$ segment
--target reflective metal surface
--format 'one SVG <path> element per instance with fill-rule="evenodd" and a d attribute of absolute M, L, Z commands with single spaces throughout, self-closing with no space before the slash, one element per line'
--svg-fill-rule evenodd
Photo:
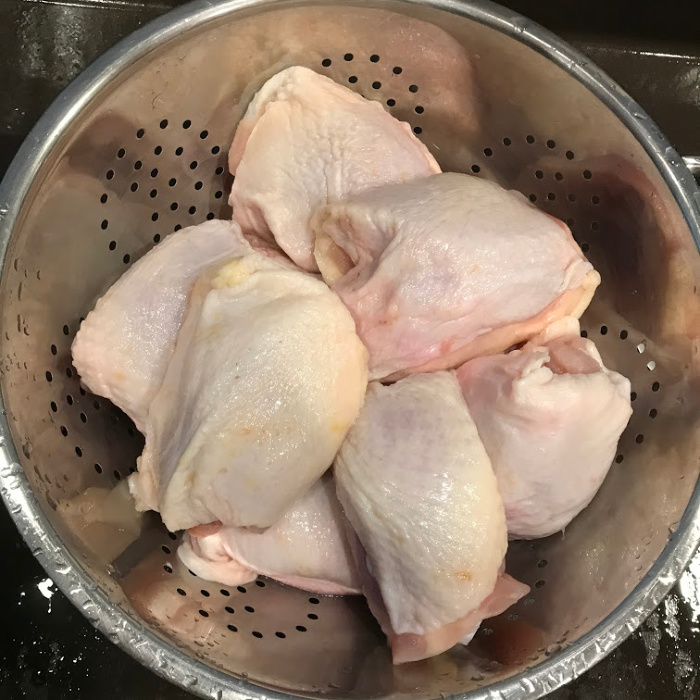
<path fill-rule="evenodd" d="M 58 584 L 107 635 L 160 674 L 206 697 L 265 697 L 283 693 L 345 697 L 464 694 L 474 697 L 535 697 L 580 674 L 622 640 L 646 616 L 678 576 L 698 540 L 697 479 L 697 317 L 697 190 L 680 160 L 639 107 L 582 57 L 523 19 L 484 3 L 396 3 L 374 7 L 241 3 L 195 5 L 166 18 L 108 54 L 64 94 L 33 132 L 0 192 L 2 243 L 8 245 L 2 285 L 3 341 L 3 391 L 8 421 L 0 483 L 5 500 L 27 541 Z M 545 209 L 567 220 L 603 276 L 604 286 L 582 323 L 610 365 L 630 376 L 635 392 L 635 413 L 607 483 L 590 508 L 561 536 L 511 547 L 509 568 L 533 587 L 533 595 L 481 632 L 472 648 L 408 667 L 392 668 L 381 636 L 359 601 L 321 600 L 271 584 L 232 591 L 208 585 L 180 568 L 172 554 L 176 544 L 153 517 L 140 521 L 105 494 L 133 468 L 141 443 L 131 424 L 107 403 L 84 392 L 70 364 L 69 346 L 78 324 L 97 296 L 136 258 L 175 227 L 225 213 L 224 153 L 245 102 L 266 75 L 294 61 L 324 72 L 387 104 L 394 114 L 411 122 L 444 166 L 479 173 L 520 189 Z"/>

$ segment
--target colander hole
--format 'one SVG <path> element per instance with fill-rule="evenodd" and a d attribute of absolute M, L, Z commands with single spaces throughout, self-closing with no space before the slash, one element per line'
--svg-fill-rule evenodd
<path fill-rule="evenodd" d="M 176 534 L 172 532 L 168 532 L 168 537 L 172 540 L 174 541 L 177 540 L 177 536 Z"/>
<path fill-rule="evenodd" d="M 224 170 L 223 166 L 218 166 L 215 171 L 216 176 L 217 175 L 221 175 L 224 171 Z"/>
<path fill-rule="evenodd" d="M 417 93 L 419 89 L 417 85 L 413 84 L 409 86 L 408 90 L 412 93 Z"/>
<path fill-rule="evenodd" d="M 174 233 L 175 232 L 179 231 L 182 227 L 180 224 L 176 224 L 178 225 L 175 225 L 173 231 L 174 229 Z"/>
<path fill-rule="evenodd" d="M 488 627 L 482 627 L 481 629 L 481 633 L 485 636 L 489 636 L 493 634 L 493 629 L 492 629 Z"/>
<path fill-rule="evenodd" d="M 376 63 L 380 61 L 380 56 L 376 54 L 374 54 L 370 56 L 370 61 L 374 63 Z"/>
<path fill-rule="evenodd" d="M 570 217 L 566 219 L 566 223 L 571 229 L 575 224 L 575 222 L 574 218 Z"/>
<path fill-rule="evenodd" d="M 657 409 L 653 408 L 649 411 L 649 417 L 653 419 L 654 418 L 658 415 L 658 413 Z"/>
<path fill-rule="evenodd" d="M 535 193 L 531 193 L 529 196 L 529 200 L 532 202 L 536 202 L 537 200 L 537 196 Z"/>
<path fill-rule="evenodd" d="M 260 588 L 264 588 L 266 585 L 264 581 L 260 580 L 256 580 L 255 585 Z"/>
<path fill-rule="evenodd" d="M 575 194 L 571 193 L 567 195 L 567 200 L 572 203 L 576 201 L 577 198 Z"/>
<path fill-rule="evenodd" d="M 504 139 L 503 137 L 503 144 L 506 146 L 510 146 L 512 143 L 511 139 L 509 137 L 505 137 Z"/>
<path fill-rule="evenodd" d="M 658 392 L 660 388 L 660 383 L 657 381 L 655 381 L 652 385 L 651 387 L 653 392 Z"/>
<path fill-rule="evenodd" d="M 183 597 L 187 595 L 186 591 L 181 588 L 177 588 L 176 591 L 179 595 L 183 596 Z"/>
<path fill-rule="evenodd" d="M 51 409 L 54 413 L 58 411 L 58 407 L 56 403 L 53 401 L 50 402 L 50 407 Z"/>
<path fill-rule="evenodd" d="M 414 109 L 414 111 L 418 114 L 423 114 L 424 112 L 424 107 L 420 105 L 417 105 Z"/>
<path fill-rule="evenodd" d="M 181 146 L 180 146 L 175 149 L 175 155 L 177 156 L 181 156 L 184 151 L 183 147 Z"/>
<path fill-rule="evenodd" d="M 526 142 L 529 144 L 531 144 L 535 143 L 535 137 L 532 135 L 527 135 L 526 138 Z"/>
<path fill-rule="evenodd" d="M 562 181 L 563 179 L 563 174 L 560 172 L 556 172 L 555 175 L 555 179 L 558 181 Z"/>
<path fill-rule="evenodd" d="M 175 179 L 174 177 L 169 180 L 168 184 L 170 187 L 174 187 L 177 183 L 176 177 Z"/>
<path fill-rule="evenodd" d="M 245 587 L 241 586 L 237 586 L 237 590 L 242 593 L 246 593 L 247 592 Z"/>
<path fill-rule="evenodd" d="M 231 624 L 228 624 L 227 627 L 231 632 L 238 632 L 238 628 L 235 626 Z"/>
<path fill-rule="evenodd" d="M 652 360 L 647 363 L 647 368 L 649 371 L 653 371 L 655 369 L 656 365 L 655 361 Z"/>
<path fill-rule="evenodd" d="M 162 152 L 162 146 L 159 145 L 155 147 L 154 152 L 155 155 L 160 155 Z"/>
<path fill-rule="evenodd" d="M 203 184 L 201 181 L 197 181 L 194 186 L 195 190 L 201 190 L 203 186 Z"/>
<path fill-rule="evenodd" d="M 590 170 L 585 170 L 584 169 L 583 174 L 584 179 L 590 179 L 592 178 L 592 174 Z"/>
<path fill-rule="evenodd" d="M 124 148 L 120 148 L 117 153 L 117 157 L 120 159 L 124 158 L 126 154 L 126 150 Z"/>
<path fill-rule="evenodd" d="M 114 478 L 118 481 L 120 481 L 122 477 L 121 478 L 121 473 L 117 470 L 115 469 L 113 473 Z"/>
<path fill-rule="evenodd" d="M 516 613 L 510 613 L 507 618 L 509 621 L 514 622 L 518 620 L 519 619 L 519 615 Z"/>
<path fill-rule="evenodd" d="M 64 426 L 60 426 L 60 431 L 63 436 L 66 437 L 68 436 L 68 431 L 66 427 Z"/>
<path fill-rule="evenodd" d="M 587 338 L 588 336 L 588 334 L 586 330 L 582 330 L 581 329 L 580 334 L 582 338 Z"/>
<path fill-rule="evenodd" d="M 108 246 L 109 250 L 113 251 L 116 249 L 117 245 L 116 241 L 112 240 L 109 244 Z"/>
<path fill-rule="evenodd" d="M 190 215 L 194 215 L 196 212 L 196 206 L 192 205 L 188 210 L 188 211 Z"/>
<path fill-rule="evenodd" d="M 162 545 L 161 550 L 166 554 L 171 554 L 171 552 L 170 548 L 166 545 Z"/>
<path fill-rule="evenodd" d="M 353 84 L 357 83 L 358 79 L 357 76 L 356 76 L 353 75 L 348 78 L 348 82 L 352 84 Z"/>
<path fill-rule="evenodd" d="M 87 423 L 87 415 L 83 412 L 80 413 L 80 418 L 81 422 L 86 423 Z"/>
<path fill-rule="evenodd" d="M 145 134 L 145 130 L 142 128 L 140 128 L 136 133 L 136 137 L 139 139 L 143 138 L 143 137 Z"/>
<path fill-rule="evenodd" d="M 346 53 L 344 56 L 344 60 L 350 62 L 348 61 L 352 61 L 354 57 L 352 53 Z"/>
<path fill-rule="evenodd" d="M 108 180 L 112 180 L 114 176 L 114 171 L 110 169 L 110 170 L 107 171 L 106 175 L 106 179 Z"/>
<path fill-rule="evenodd" d="M 215 216 L 213 212 L 209 212 L 206 217 L 207 220 L 212 220 L 216 217 Z"/>
<path fill-rule="evenodd" d="M 543 579 L 539 580 L 535 583 L 535 588 L 538 589 L 539 589 L 545 586 L 546 584 L 546 583 Z"/>
<path fill-rule="evenodd" d="M 235 612 L 234 608 L 233 608 L 230 606 L 226 606 L 225 609 L 226 612 L 230 614 L 234 614 Z"/>
<path fill-rule="evenodd" d="M 479 165 L 477 164 L 473 164 L 471 167 L 471 171 L 475 174 L 477 174 L 479 173 L 481 169 Z"/>
<path fill-rule="evenodd" d="M 307 628 L 305 626 L 301 625 L 297 625 L 296 628 L 299 632 L 306 632 L 307 630 Z"/>
<path fill-rule="evenodd" d="M 247 612 L 252 613 L 256 612 L 255 611 L 255 609 L 251 606 L 247 605 L 243 607 Z"/>
<path fill-rule="evenodd" d="M 583 242 L 585 243 L 582 243 L 580 247 L 581 247 L 582 252 L 586 253 L 589 251 L 590 247 L 590 246 L 587 242 Z"/>
<path fill-rule="evenodd" d="M 569 150 L 570 151 L 566 151 L 566 155 L 565 153 L 567 159 L 572 160 L 576 157 L 575 156 L 574 152 Z"/>
<path fill-rule="evenodd" d="M 67 394 L 66 397 L 66 401 L 68 404 L 68 405 L 72 406 L 74 402 L 73 396 L 69 394 Z"/>
<path fill-rule="evenodd" d="M 618 454 L 615 458 L 615 462 L 618 464 L 622 463 L 624 459 L 624 455 L 622 454 Z"/>
<path fill-rule="evenodd" d="M 199 609 L 198 612 L 201 616 L 207 618 L 209 617 L 209 613 L 206 611 L 202 609 Z"/>
<path fill-rule="evenodd" d="M 539 170 L 538 169 L 535 173 L 535 177 L 538 179 L 543 179 L 544 175 L 543 171 Z"/>
<path fill-rule="evenodd" d="M 602 335 L 606 335 L 608 331 L 608 329 L 606 325 L 602 325 L 600 328 L 600 334 Z"/>
<path fill-rule="evenodd" d="M 151 178 L 153 178 L 157 177 L 158 173 L 158 169 L 157 168 L 153 168 L 150 173 Z"/>
<path fill-rule="evenodd" d="M 403 71 L 402 67 L 399 66 L 395 66 L 392 70 L 392 72 L 396 75 L 400 75 L 402 72 Z"/>
<path fill-rule="evenodd" d="M 417 135 L 420 135 L 422 132 L 422 128 L 419 126 L 417 126 L 413 128 L 413 132 Z"/>
<path fill-rule="evenodd" d="M 314 597 L 311 597 L 308 599 L 309 603 L 310 603 L 314 605 L 318 605 L 320 602 L 318 598 Z"/>
<path fill-rule="evenodd" d="M 252 636 L 253 636 L 260 639 L 263 638 L 263 634 L 261 632 L 257 631 L 252 631 Z"/>
<path fill-rule="evenodd" d="M 151 216 L 152 221 L 157 221 L 159 217 L 159 213 L 158 212 L 154 212 Z"/>
<path fill-rule="evenodd" d="M 388 99 L 386 104 L 390 107 L 394 107 L 396 105 L 396 101 L 392 98 Z"/>
<path fill-rule="evenodd" d="M 642 434 L 638 434 L 635 438 L 636 443 L 639 444 L 643 443 L 644 439 L 644 435 Z"/>
<path fill-rule="evenodd" d="M 64 335 L 68 336 L 70 332 L 69 326 L 68 325 L 64 325 L 62 330 L 63 330 Z"/>
<path fill-rule="evenodd" d="M 205 597 L 210 597 L 210 595 L 211 595 L 209 591 L 205 589 L 201 589 L 200 593 Z"/>
<path fill-rule="evenodd" d="M 217 146 L 212 147 L 211 152 L 213 155 L 217 155 L 220 151 L 221 150 L 220 146 L 216 145 Z"/>
<path fill-rule="evenodd" d="M 108 228 L 109 224 L 108 220 L 107 219 L 103 219 L 101 223 L 101 228 L 102 230 L 106 230 Z"/>
<path fill-rule="evenodd" d="M 75 447 L 75 452 L 78 457 L 82 457 L 83 453 L 81 448 L 78 446 Z"/>
<path fill-rule="evenodd" d="M 160 233 L 159 235 L 158 233 L 153 236 L 153 240 L 156 244 L 160 242 L 161 238 Z"/>
<path fill-rule="evenodd" d="M 150 198 L 155 198 L 158 194 L 158 193 L 157 189 L 152 189 L 149 193 Z"/>
<path fill-rule="evenodd" d="M 105 192 L 101 197 L 100 200 L 103 204 L 107 202 L 108 200 L 108 196 Z"/>
<path fill-rule="evenodd" d="M 53 381 L 53 377 L 51 372 L 47 370 L 45 374 L 47 382 L 49 382 L 49 383 Z"/>
<path fill-rule="evenodd" d="M 547 199 L 550 201 L 554 201 L 556 198 L 556 197 L 555 193 L 551 192 L 550 191 L 547 195 Z"/>
<path fill-rule="evenodd" d="M 170 206 L 170 208 L 172 211 L 176 211 L 177 210 L 179 206 L 178 202 L 172 202 Z"/>
<path fill-rule="evenodd" d="M 135 170 L 139 170 L 141 169 L 143 165 L 142 161 L 138 160 L 136 162 L 135 160 L 134 166 L 133 166 Z"/>
<path fill-rule="evenodd" d="M 330 67 L 332 63 L 332 60 L 328 58 L 326 58 L 321 61 L 323 67 Z"/>
<path fill-rule="evenodd" d="M 633 391 L 631 391 L 630 398 L 630 399 L 633 403 L 637 398 L 637 392 Z"/>
<path fill-rule="evenodd" d="M 209 133 L 207 130 L 203 130 L 199 135 L 200 139 L 204 140 L 208 137 Z"/>
<path fill-rule="evenodd" d="M 226 597 L 230 596 L 230 592 L 226 589 L 220 589 L 220 594 Z"/>
<path fill-rule="evenodd" d="M 73 377 L 73 373 L 71 368 L 67 368 L 66 371 L 66 375 L 68 378 L 72 378 Z"/>
<path fill-rule="evenodd" d="M 196 160 L 191 162 L 189 167 L 193 170 L 197 168 L 198 167 L 198 163 Z"/>
<path fill-rule="evenodd" d="M 218 199 L 222 198 L 223 194 L 223 191 L 219 190 L 215 192 L 215 198 Z"/>
<path fill-rule="evenodd" d="M 167 128 L 169 123 L 167 119 L 162 119 L 159 125 L 161 129 L 165 129 Z"/>
<path fill-rule="evenodd" d="M 314 613 L 309 613 L 308 615 L 307 613 L 307 618 L 311 620 L 318 620 L 318 615 Z"/>
<path fill-rule="evenodd" d="M 52 344 L 50 350 L 51 350 L 51 354 L 55 356 L 56 354 L 57 356 L 57 346 L 54 344 Z"/>
<path fill-rule="evenodd" d="M 546 559 L 542 559 L 537 563 L 538 568 L 544 568 L 546 567 L 548 563 Z"/>
<path fill-rule="evenodd" d="M 136 192 L 138 190 L 139 186 L 137 182 L 133 182 L 130 187 L 130 189 L 132 192 Z"/>
<path fill-rule="evenodd" d="M 643 354 L 644 353 L 646 348 L 645 343 L 644 344 L 643 342 L 638 344 L 636 349 L 639 354 Z"/>
<path fill-rule="evenodd" d="M 99 463 L 95 463 L 94 466 L 96 473 L 100 474 L 104 473 L 103 472 L 101 465 Z"/>
<path fill-rule="evenodd" d="M 276 636 L 281 639 L 285 639 L 286 638 L 286 634 L 282 632 L 278 631 L 276 633 L 275 631 L 275 636 Z"/>
<path fill-rule="evenodd" d="M 172 574 L 173 572 L 173 570 L 171 566 L 167 564 L 163 566 L 163 569 L 167 572 L 165 573 Z"/>
<path fill-rule="evenodd" d="M 593 197 L 592 195 L 591 201 L 594 205 L 598 205 L 600 202 L 600 197 L 596 195 L 594 195 Z"/>
<path fill-rule="evenodd" d="M 190 128 L 192 123 L 191 120 L 187 119 L 182 123 L 182 128 L 186 130 Z"/>
<path fill-rule="evenodd" d="M 493 155 L 493 149 L 486 147 L 483 152 L 485 156 L 490 157 Z"/>
<path fill-rule="evenodd" d="M 619 336 L 621 340 L 623 340 L 627 339 L 628 335 L 628 331 L 623 329 L 623 330 L 620 331 Z"/>
<path fill-rule="evenodd" d="M 372 84 L 372 88 L 375 89 L 380 89 L 381 87 L 381 82 L 379 81 L 374 81 Z"/>
<path fill-rule="evenodd" d="M 547 140 L 546 144 L 549 149 L 553 149 L 556 147 L 556 143 L 555 141 L 550 139 L 551 140 Z"/>
<path fill-rule="evenodd" d="M 599 230 L 600 227 L 599 222 L 595 221 L 592 221 L 590 225 L 590 228 L 595 231 Z"/>

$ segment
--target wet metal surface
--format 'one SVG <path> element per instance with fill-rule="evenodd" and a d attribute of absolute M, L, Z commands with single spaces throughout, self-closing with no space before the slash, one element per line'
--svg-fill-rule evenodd
<path fill-rule="evenodd" d="M 0 559 L 6 566 L 0 581 L 0 599 L 4 602 L 3 631 L 0 635 L 0 697 L 49 699 L 118 698 L 178 700 L 192 697 L 155 676 L 95 632 L 86 620 L 56 589 L 20 539 L 9 516 L 0 509 Z M 572 4 L 522 0 L 503 3 L 537 20 L 569 39 L 612 75 L 650 113 L 683 155 L 700 155 L 700 39 L 691 42 L 698 25 L 687 16 L 673 17 L 671 10 L 653 18 L 641 15 L 639 2 L 632 22 L 627 3 L 605 3 L 606 13 L 595 12 L 601 2 L 588 2 L 565 10 L 553 6 Z M 4 88 L 0 103 L 0 173 L 4 170 L 27 132 L 55 95 L 97 55 L 139 26 L 180 3 L 175 0 L 157 2 L 117 0 L 4 0 L 0 7 L 0 74 Z M 696 558 L 677 586 L 639 631 L 584 677 L 550 696 L 556 700 L 700 698 L 697 666 L 700 661 L 700 555 Z"/>

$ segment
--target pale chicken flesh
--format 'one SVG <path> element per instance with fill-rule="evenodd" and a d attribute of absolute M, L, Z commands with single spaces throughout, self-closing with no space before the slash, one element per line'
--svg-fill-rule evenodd
<path fill-rule="evenodd" d="M 82 323 L 72 346 L 73 362 L 84 384 L 93 392 L 107 398 L 129 415 L 140 430 L 144 429 L 148 409 L 163 380 L 185 310 L 190 289 L 200 274 L 211 265 L 232 256 L 242 254 L 249 249 L 236 223 L 214 220 L 171 234 L 131 267 L 104 295 Z"/>
<path fill-rule="evenodd" d="M 189 569 L 202 578 L 233 586 L 243 585 L 254 580 L 259 575 L 264 575 L 286 584 L 316 593 L 337 595 L 358 593 L 360 588 L 359 578 L 351 554 L 347 536 L 347 523 L 335 493 L 335 485 L 331 474 L 327 473 L 270 528 L 264 529 L 227 527 L 211 528 L 209 533 L 200 535 L 188 533 L 178 551 L 179 557 Z"/>
<path fill-rule="evenodd" d="M 253 251 L 210 269 L 196 283 L 161 389 L 153 400 L 146 424 L 146 445 L 130 484 L 139 508 L 158 510 L 166 526 L 173 531 L 221 520 L 224 525 L 265 528 L 273 525 L 330 465 L 362 403 L 367 381 L 366 351 L 356 335 L 353 320 L 336 295 L 318 279 Z"/>
<path fill-rule="evenodd" d="M 440 172 L 439 166 L 422 143 L 414 136 L 409 125 L 398 121 L 386 112 L 378 102 L 369 101 L 352 91 L 306 68 L 296 66 L 282 71 L 268 80 L 255 96 L 239 125 L 229 155 L 229 167 L 235 178 L 230 199 L 235 218 L 245 233 L 275 241 L 296 264 L 309 271 L 316 271 L 313 235 L 309 227 L 309 219 L 320 205 L 388 183 L 398 183 Z"/>
<path fill-rule="evenodd" d="M 545 537 L 563 529 L 594 497 L 610 468 L 619 438 L 631 415 L 630 384 L 626 378 L 605 367 L 593 342 L 580 337 L 578 321 L 565 317 L 523 347 L 508 354 L 474 359 L 461 367 L 457 374 L 463 393 L 495 471 L 504 503 L 509 536 L 516 539 Z"/>
<path fill-rule="evenodd" d="M 411 376 L 387 387 L 375 382 L 369 385 L 364 407 L 341 448 L 335 463 L 338 496 L 359 540 L 353 543 L 369 606 L 390 640 L 395 664 L 438 655 L 475 631 L 483 618 L 502 611 L 526 592 L 527 587 L 501 575 L 507 540 L 504 511 L 493 470 L 452 372 Z"/>
<path fill-rule="evenodd" d="M 370 379 L 396 378 L 408 373 L 456 367 L 472 357 L 499 352 L 538 333 L 550 323 L 565 315 L 579 316 L 587 306 L 601 278 L 585 258 L 565 224 L 537 210 L 521 195 L 479 178 L 461 174 L 446 173 L 401 185 L 390 185 L 320 208 L 311 224 L 317 236 L 317 254 L 322 273 L 353 314 L 360 335 L 370 353 Z"/>

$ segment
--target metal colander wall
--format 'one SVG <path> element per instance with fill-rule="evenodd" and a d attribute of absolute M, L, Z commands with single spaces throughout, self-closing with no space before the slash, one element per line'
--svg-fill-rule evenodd
<path fill-rule="evenodd" d="M 697 413 L 697 296 L 698 260 L 687 220 L 695 216 L 682 195 L 688 181 L 673 150 L 646 154 L 662 142 L 643 113 L 628 105 L 645 145 L 591 90 L 565 70 L 586 70 L 539 30 L 481 3 L 465 7 L 400 3 L 357 6 L 229 3 L 183 10 L 159 22 L 106 59 L 103 74 L 95 69 L 78 108 L 59 104 L 41 126 L 47 140 L 25 147 L 26 171 L 16 164 L 3 213 L 8 241 L 2 285 L 2 386 L 9 427 L 20 462 L 2 469 L 3 496 L 42 562 L 95 623 L 160 673 L 211 697 L 248 697 L 262 692 L 341 697 L 436 696 L 480 691 L 503 679 L 514 698 L 544 693 L 597 659 L 637 624 L 672 581 L 698 536 L 690 511 L 676 552 L 665 549 L 690 500 L 698 474 Z M 154 514 L 136 516 L 125 504 L 123 479 L 133 470 L 144 441 L 131 422 L 107 401 L 84 390 L 71 363 L 70 346 L 81 321 L 97 299 L 134 261 L 175 229 L 232 214 L 226 203 L 232 180 L 226 166 L 227 149 L 246 103 L 268 76 L 293 63 L 305 65 L 382 104 L 397 118 L 407 121 L 446 169 L 469 172 L 521 191 L 546 212 L 565 220 L 604 280 L 582 323 L 582 333 L 594 340 L 607 364 L 632 379 L 634 412 L 602 491 L 565 532 L 541 541 L 511 543 L 508 571 L 532 587 L 529 595 L 500 617 L 485 622 L 471 645 L 421 663 L 393 668 L 384 640 L 362 600 L 318 597 L 263 579 L 241 588 L 222 587 L 194 576 L 175 557 L 179 533 L 168 533 Z M 609 104 L 617 99 L 615 85 L 593 85 Z M 662 553 L 664 568 L 641 582 Z M 561 65 L 542 55 L 547 40 Z"/>

